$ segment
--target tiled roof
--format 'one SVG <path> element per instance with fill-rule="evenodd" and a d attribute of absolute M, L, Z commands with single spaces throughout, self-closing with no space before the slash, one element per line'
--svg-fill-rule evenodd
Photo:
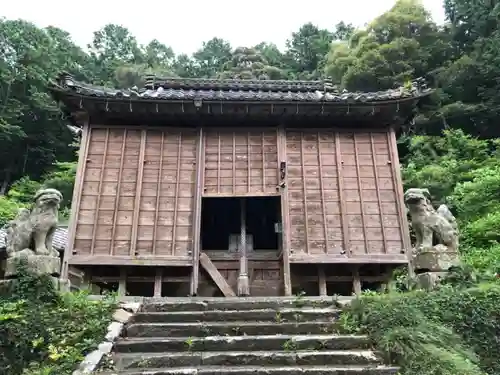
<path fill-rule="evenodd" d="M 63 251 L 66 247 L 67 243 L 68 229 L 67 227 L 60 227 L 56 229 L 53 240 L 53 246 L 56 250 L 61 251 Z M 0 249 L 4 249 L 6 245 L 5 239 L 6 235 L 7 234 L 5 229 L 1 227 L 0 232 Z"/>
<path fill-rule="evenodd" d="M 422 79 L 417 80 L 407 87 L 403 87 L 377 92 L 348 92 L 322 81 L 226 80 L 202 79 L 186 79 L 174 78 L 160 79 L 151 76 L 147 78 L 145 88 L 141 89 L 136 88 L 120 90 L 99 86 L 95 86 L 76 81 L 69 74 L 62 74 L 56 83 L 52 85 L 51 90 L 86 97 L 140 101 L 157 100 L 181 101 L 187 100 L 225 101 L 287 102 L 324 103 L 323 102 L 344 104 L 351 103 L 369 103 L 389 101 L 394 101 L 422 97 L 433 91 L 427 87 Z"/>

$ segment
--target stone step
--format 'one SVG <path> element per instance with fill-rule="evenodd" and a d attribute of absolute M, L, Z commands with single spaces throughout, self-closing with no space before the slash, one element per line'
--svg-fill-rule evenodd
<path fill-rule="evenodd" d="M 140 370 L 142 369 L 119 371 L 107 371 L 99 373 L 101 375 L 195 375 L 396 375 L 399 369 L 395 367 L 370 365 L 366 366 L 312 366 L 308 367 L 294 366 L 255 367 L 251 366 L 244 366 L 230 367 L 222 365 L 223 366 L 205 367 L 196 368 L 190 367 L 186 367 Z"/>
<path fill-rule="evenodd" d="M 293 322 L 330 321 L 336 320 L 340 314 L 340 310 L 335 308 L 285 308 L 277 310 L 271 309 L 235 310 L 189 311 L 155 312 L 139 312 L 132 317 L 131 323 L 165 323 L 184 322 L 235 321 L 264 321 L 277 323 L 286 321 Z"/>
<path fill-rule="evenodd" d="M 232 322 L 206 322 L 176 323 L 135 323 L 127 326 L 123 336 L 130 337 L 197 337 L 223 335 L 231 336 L 246 335 L 250 335 L 305 334 L 323 334 L 334 333 L 336 328 L 335 324 L 327 321 L 309 322 L 255 322 L 236 321 Z"/>
<path fill-rule="evenodd" d="M 279 351 L 312 350 L 338 350 L 361 349 L 370 348 L 370 341 L 367 336 L 355 335 L 263 335 L 261 336 L 218 336 L 196 337 L 150 338 L 127 338 L 119 340 L 115 343 L 114 350 L 117 353 L 164 352 L 201 351 L 230 351 L 275 350 Z"/>
<path fill-rule="evenodd" d="M 118 354 L 113 357 L 117 369 L 156 368 L 203 366 L 311 366 L 334 365 L 361 365 L 378 364 L 379 360 L 372 350 L 330 350 L 326 351 L 258 351 L 204 352 L 162 353 Z"/>
<path fill-rule="evenodd" d="M 189 299 L 191 300 L 164 300 L 152 302 L 144 304 L 141 310 L 143 312 L 205 311 L 218 310 L 240 310 L 267 309 L 314 307 L 338 307 L 340 302 L 336 302 L 332 297 L 326 298 L 279 297 L 275 298 L 269 298 L 247 297 L 245 298 L 237 297 L 235 298 L 218 298 L 203 300 Z"/>

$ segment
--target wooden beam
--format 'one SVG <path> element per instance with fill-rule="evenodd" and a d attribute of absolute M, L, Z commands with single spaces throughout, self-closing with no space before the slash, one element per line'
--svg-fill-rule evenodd
<path fill-rule="evenodd" d="M 121 268 L 120 270 L 120 274 L 118 290 L 118 296 L 125 296 L 126 294 L 126 289 L 127 273 L 125 268 Z"/>
<path fill-rule="evenodd" d="M 201 218 L 202 200 L 204 181 L 204 142 L 205 140 L 203 130 L 201 127 L 198 132 L 198 139 L 196 167 L 196 179 L 193 216 L 193 232 L 192 236 L 193 240 L 192 246 L 193 252 L 193 260 L 191 278 L 190 292 L 191 296 L 196 296 L 198 292 L 199 280 L 199 260 L 201 248 Z"/>
<path fill-rule="evenodd" d="M 353 283 L 353 276 L 352 276 L 325 275 L 325 282 L 344 282 Z M 364 282 L 371 282 L 375 283 L 377 282 L 382 283 L 387 280 L 386 275 L 370 276 L 364 276 L 360 275 L 360 280 Z M 318 282 L 318 276 L 299 276 L 294 282 L 294 286 L 303 282 Z"/>
<path fill-rule="evenodd" d="M 290 263 L 311 264 L 381 264 L 404 265 L 408 264 L 407 256 L 404 254 L 361 254 L 354 257 L 340 256 L 334 256 L 334 254 L 322 255 L 316 255 L 292 254 L 290 258 Z"/>
<path fill-rule="evenodd" d="M 337 169 L 338 191 L 340 203 L 340 211 L 342 231 L 343 245 L 343 250 L 347 256 L 353 255 L 350 248 L 350 243 L 349 228 L 347 212 L 346 202 L 344 194 L 344 187 L 343 166 L 344 162 L 342 158 L 342 152 L 340 142 L 340 131 L 336 131 L 333 133 L 336 158 Z"/>
<path fill-rule="evenodd" d="M 235 292 L 233 291 L 231 287 L 220 273 L 207 255 L 201 252 L 200 257 L 200 263 L 205 270 L 209 275 L 223 294 L 227 297 L 232 297 L 236 296 Z"/>
<path fill-rule="evenodd" d="M 285 296 L 292 296 L 292 284 L 290 266 L 290 249 L 291 245 L 290 232 L 290 221 L 288 203 L 288 187 L 286 181 L 287 177 L 285 168 L 284 181 L 278 181 L 280 188 L 279 194 L 281 197 L 281 214 L 282 228 L 281 232 L 282 250 L 284 292 Z M 279 169 L 282 162 L 286 163 L 286 133 L 284 125 L 280 125 L 277 130 L 277 142 Z M 278 169 L 278 174 L 280 173 Z"/>
<path fill-rule="evenodd" d="M 86 162 L 90 138 L 90 126 L 87 120 L 83 125 L 81 142 L 80 144 L 75 182 L 72 197 L 68 233 L 68 241 L 64 251 L 61 278 L 66 281 L 68 277 L 68 260 L 71 256 L 73 251 L 75 241 L 78 215 L 80 204 L 81 195 L 83 187 L 83 179 L 85 174 Z"/>
<path fill-rule="evenodd" d="M 106 256 L 96 255 L 92 256 L 88 255 L 81 255 L 79 256 L 74 256 L 69 259 L 69 265 L 76 265 L 86 266 L 97 265 L 112 265 L 119 266 L 117 265 L 130 266 L 161 266 L 184 267 L 192 265 L 192 258 L 189 256 L 145 256 Z"/>
<path fill-rule="evenodd" d="M 154 296 L 157 297 L 161 297 L 162 293 L 163 272 L 163 268 L 159 268 L 161 267 L 157 268 L 156 267 L 156 272 L 154 282 Z"/>
<path fill-rule="evenodd" d="M 249 279 L 248 274 L 247 244 L 246 225 L 246 202 L 244 198 L 240 200 L 240 242 L 239 246 L 240 262 L 240 270 L 238 280 L 238 296 L 246 296 L 250 295 Z"/>
<path fill-rule="evenodd" d="M 353 270 L 353 290 L 356 295 L 360 295 L 362 290 L 362 288 L 360 276 L 359 271 L 359 267 L 354 267 Z"/>
<path fill-rule="evenodd" d="M 324 266 L 320 265 L 318 267 L 318 273 L 319 291 L 319 295 L 322 296 L 327 296 L 327 290 L 325 270 Z"/>
<path fill-rule="evenodd" d="M 409 228 L 404 200 L 403 184 L 402 180 L 397 147 L 397 142 L 395 132 L 393 128 L 391 128 L 388 134 L 388 140 L 391 160 L 389 162 L 392 166 L 394 186 L 396 192 L 398 212 L 400 219 L 400 226 L 405 255 L 407 256 L 409 276 L 414 277 L 414 272 L 411 266 L 411 257 L 412 249 Z"/>
<path fill-rule="evenodd" d="M 157 279 L 155 274 L 155 276 L 127 276 L 127 281 L 135 283 L 155 283 Z M 163 283 L 188 283 L 190 280 L 189 276 L 162 276 L 161 281 Z M 92 276 L 91 281 L 94 283 L 98 282 L 109 283 L 118 283 L 120 278 L 117 276 Z"/>

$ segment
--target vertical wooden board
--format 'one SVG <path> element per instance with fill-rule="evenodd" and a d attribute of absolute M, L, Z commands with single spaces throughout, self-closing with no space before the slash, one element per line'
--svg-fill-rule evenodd
<path fill-rule="evenodd" d="M 99 255 L 129 255 L 130 237 L 132 223 L 133 207 L 130 203 L 134 198 L 138 167 L 139 141 L 137 131 L 124 128 L 91 128 L 85 171 L 83 178 L 83 186 L 78 213 L 77 222 L 76 250 L 78 255 L 88 254 Z"/>
<path fill-rule="evenodd" d="M 140 255 L 159 256 L 187 256 L 192 250 L 193 217 L 196 165 L 196 139 L 197 135 L 194 130 L 167 129 L 169 130 L 147 130 L 146 135 L 142 179 L 138 209 L 138 213 L 136 253 Z"/>
<path fill-rule="evenodd" d="M 87 157 L 90 138 L 90 126 L 87 120 L 83 125 L 82 130 L 82 134 L 80 146 L 78 154 L 77 172 L 76 172 L 74 188 L 72 193 L 71 210 L 68 232 L 68 242 L 63 254 L 62 275 L 62 279 L 67 279 L 69 276 L 69 267 L 68 260 L 73 254 L 76 242 L 76 235 L 78 215 L 80 211 L 83 182 L 86 171 L 86 159 Z M 85 254 L 87 249 L 89 251 L 88 247 L 80 243 L 79 245 Z"/>
<path fill-rule="evenodd" d="M 227 195 L 250 194 L 275 194 L 278 181 L 278 166 L 277 135 L 275 130 L 263 130 L 255 129 L 247 130 L 206 130 L 204 137 L 204 182 L 203 191 L 207 194 L 223 194 Z"/>
<path fill-rule="evenodd" d="M 99 198 L 99 192 L 101 188 L 101 177 L 103 173 L 107 151 L 108 137 L 108 133 L 107 129 L 95 128 L 90 125 L 88 137 L 88 144 L 84 164 L 81 185 L 81 193 L 76 215 L 75 240 L 73 251 L 75 255 L 87 255 L 92 253 L 95 242 L 96 229 L 98 224 L 96 220 L 98 216 Z"/>
<path fill-rule="evenodd" d="M 391 128 L 384 138 L 385 138 L 389 152 L 389 159 L 390 169 L 393 185 L 394 198 L 396 201 L 394 206 L 389 204 L 384 201 L 381 205 L 383 210 L 383 217 L 387 227 L 387 252 L 394 254 L 399 250 L 400 254 L 403 251 L 407 253 L 409 261 L 411 257 L 411 245 L 409 229 L 404 202 L 403 191 L 403 185 L 401 175 L 395 131 Z M 399 228 L 395 229 L 395 216 L 396 212 L 398 216 Z M 388 177 L 383 172 L 379 174 L 383 178 Z M 383 198 L 389 198 L 385 196 Z"/>
<path fill-rule="evenodd" d="M 335 135 L 332 131 L 294 131 L 288 130 L 286 134 L 287 176 L 290 229 L 290 244 L 292 253 L 304 252 L 312 255 L 327 254 L 340 254 L 343 247 L 343 237 L 341 221 L 338 172 Z"/>
<path fill-rule="evenodd" d="M 394 175 L 390 151 L 390 140 L 388 132 L 366 132 L 340 133 L 340 153 L 342 160 L 343 185 L 342 189 L 345 202 L 349 242 L 349 251 L 352 257 L 374 254 L 396 253 L 397 243 L 401 240 L 398 216 L 398 202 L 395 188 Z"/>

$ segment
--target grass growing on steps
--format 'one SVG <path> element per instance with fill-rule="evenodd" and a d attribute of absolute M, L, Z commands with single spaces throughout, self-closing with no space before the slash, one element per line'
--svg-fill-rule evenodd
<path fill-rule="evenodd" d="M 387 354 L 387 360 L 401 367 L 400 375 L 473 375 L 500 374 L 500 286 L 493 282 L 465 288 L 444 285 L 434 292 L 416 291 L 402 293 L 392 292 L 388 294 L 366 294 L 355 300 L 346 308 L 341 317 L 341 323 L 343 330 L 353 333 L 364 333 L 369 335 L 380 350 Z"/>
<path fill-rule="evenodd" d="M 89 301 L 85 293 L 60 293 L 56 291 L 48 277 L 31 275 L 23 269 L 20 278 L 6 295 L 0 296 L 0 361 L 1 373 L 7 375 L 70 375 L 87 353 L 96 348 L 103 339 L 116 306 L 112 297 L 101 301 Z"/>

